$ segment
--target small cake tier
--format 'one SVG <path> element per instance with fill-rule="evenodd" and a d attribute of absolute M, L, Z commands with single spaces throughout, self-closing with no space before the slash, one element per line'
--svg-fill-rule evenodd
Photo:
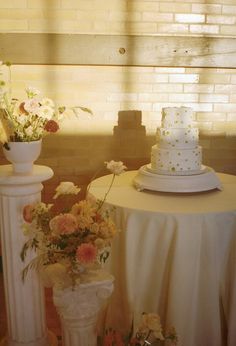
<path fill-rule="evenodd" d="M 158 128 L 157 131 L 156 136 L 158 145 L 160 148 L 164 148 L 168 149 L 172 148 L 181 149 L 193 149 L 197 147 L 198 145 L 198 137 L 199 139 L 198 132 L 199 134 L 198 128 L 188 128 L 184 129 L 176 128 Z"/>
<path fill-rule="evenodd" d="M 166 107 L 162 109 L 162 118 L 161 127 L 166 128 L 190 128 L 194 126 L 194 114 L 192 108 L 188 107 Z"/>
<path fill-rule="evenodd" d="M 202 155 L 202 149 L 199 145 L 194 149 L 164 149 L 160 148 L 156 145 L 153 145 L 151 151 L 151 167 L 153 171 L 160 172 L 169 172 L 173 174 L 176 172 L 197 171 L 201 169 Z"/>

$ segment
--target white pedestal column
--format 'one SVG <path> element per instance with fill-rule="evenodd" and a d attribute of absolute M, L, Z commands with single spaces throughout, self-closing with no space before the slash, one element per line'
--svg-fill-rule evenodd
<path fill-rule="evenodd" d="M 113 290 L 113 277 L 109 275 L 109 278 L 101 281 L 97 281 L 86 284 L 81 284 L 73 288 L 71 287 L 64 289 L 53 289 L 53 300 L 61 319 L 62 330 L 63 334 L 63 346 L 97 346 L 97 337 L 96 328 L 98 320 L 98 316 L 103 304 L 104 304 L 111 294 Z"/>
<path fill-rule="evenodd" d="M 17 174 L 13 174 L 11 165 L 0 166 L 0 222 L 3 268 L 4 288 L 5 294 L 8 332 L 7 336 L 1 343 L 1 345 L 14 346 L 46 346 L 50 345 L 46 324 L 45 313 L 44 290 L 37 275 L 34 271 L 30 271 L 26 279 L 25 283 L 22 282 L 21 273 L 25 265 L 20 258 L 20 253 L 23 245 L 26 240 L 22 230 L 22 224 L 23 220 L 22 213 L 24 205 L 38 201 L 41 199 L 42 182 L 52 177 L 54 172 L 49 168 L 44 166 L 34 166 L 32 174 L 27 175 Z M 31 259 L 28 255 L 27 261 Z"/>

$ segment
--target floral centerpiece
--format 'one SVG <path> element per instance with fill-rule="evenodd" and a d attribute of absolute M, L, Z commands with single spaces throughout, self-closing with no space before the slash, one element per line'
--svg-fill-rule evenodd
<path fill-rule="evenodd" d="M 34 87 L 29 87 L 25 88 L 26 96 L 22 101 L 12 96 L 11 85 L 11 63 L 4 63 L 0 62 L 0 67 L 6 67 L 8 77 L 4 79 L 0 79 L 0 141 L 6 149 L 9 149 L 8 142 L 24 142 L 37 141 L 43 138 L 46 134 L 55 133 L 59 130 L 59 123 L 66 114 L 66 107 L 62 106 L 57 107 L 53 100 L 44 96 Z M 77 116 L 79 110 L 92 114 L 91 110 L 87 108 L 79 106 L 69 108 Z M 0 71 L 0 76 L 4 74 Z"/>
<path fill-rule="evenodd" d="M 174 327 L 172 327 L 164 334 L 161 323 L 160 316 L 155 313 L 148 313 L 144 312 L 141 317 L 141 320 L 135 333 L 133 333 L 133 326 L 128 334 L 124 336 L 118 331 L 111 329 L 106 330 L 104 338 L 99 338 L 99 346 L 140 346 L 151 345 L 156 346 L 161 345 L 165 342 L 168 342 L 168 345 L 172 346 L 177 345 L 178 339 L 176 331 Z"/>
<path fill-rule="evenodd" d="M 126 168 L 122 162 L 111 161 L 105 163 L 107 169 L 113 173 L 111 183 L 103 200 L 97 201 L 89 195 L 89 187 L 88 187 L 85 199 L 74 202 L 70 198 L 76 195 L 80 192 L 80 188 L 71 182 L 61 182 L 57 188 L 54 197 L 55 202 L 59 200 L 59 205 L 40 202 L 31 205 L 26 205 L 23 209 L 23 215 L 24 221 L 23 228 L 25 236 L 28 238 L 22 249 L 21 256 L 22 261 L 25 261 L 28 250 L 36 250 L 36 256 L 27 264 L 22 273 L 23 281 L 30 269 L 38 269 L 50 280 L 52 285 L 56 284 L 65 287 L 77 284 L 83 279 L 90 270 L 101 268 L 102 264 L 106 261 L 109 255 L 112 240 L 118 231 L 112 219 L 111 211 L 104 207 L 104 202 L 116 176 L 121 174 Z"/>

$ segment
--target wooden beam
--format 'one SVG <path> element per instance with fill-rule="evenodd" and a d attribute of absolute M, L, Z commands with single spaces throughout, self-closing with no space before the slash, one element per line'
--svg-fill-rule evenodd
<path fill-rule="evenodd" d="M 0 36 L 0 60 L 5 61 L 10 61 L 14 64 L 46 64 L 69 65 L 105 65 L 128 66 L 193 67 L 236 68 L 236 38 L 195 37 L 185 36 L 152 36 L 118 35 L 58 34 L 28 33 L 2 33 Z"/>

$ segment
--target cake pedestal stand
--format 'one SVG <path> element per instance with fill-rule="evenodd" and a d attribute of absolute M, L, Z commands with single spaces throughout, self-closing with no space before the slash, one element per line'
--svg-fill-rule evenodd
<path fill-rule="evenodd" d="M 188 193 L 208 191 L 210 190 L 217 189 L 222 190 L 222 185 L 219 179 L 212 168 L 203 165 L 203 169 L 197 173 L 190 175 L 176 175 L 158 174 L 150 172 L 150 165 L 145 165 L 139 168 L 137 175 L 134 178 L 133 182 L 136 189 L 140 191 L 145 190 L 149 190 L 161 192 Z"/>
<path fill-rule="evenodd" d="M 53 176 L 53 172 L 49 167 L 41 166 L 34 166 L 31 174 L 17 174 L 13 172 L 11 165 L 2 165 L 0 173 L 0 223 L 2 254 L 4 287 L 6 306 L 8 335 L 2 340 L 1 345 L 8 346 L 41 346 L 56 345 L 56 340 L 51 333 L 47 332 L 45 313 L 44 290 L 38 277 L 34 271 L 30 271 L 24 283 L 22 282 L 21 275 L 23 269 L 25 265 L 20 258 L 20 254 L 22 247 L 26 240 L 22 230 L 23 217 L 22 216 L 23 207 L 28 204 L 40 201 L 41 197 L 41 191 L 43 187 L 42 182 L 49 179 Z M 32 253 L 26 258 L 27 264 L 33 257 L 34 253 Z"/>

